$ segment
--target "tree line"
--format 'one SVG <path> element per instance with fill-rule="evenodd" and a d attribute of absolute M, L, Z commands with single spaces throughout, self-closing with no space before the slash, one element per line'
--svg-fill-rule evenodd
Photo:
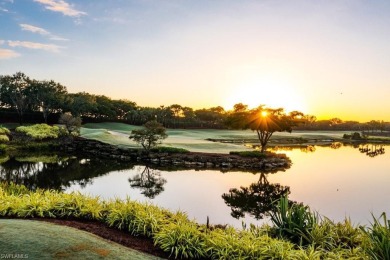
<path fill-rule="evenodd" d="M 195 109 L 177 104 L 173 104 L 168 106 L 150 107 L 138 106 L 135 102 L 124 99 L 115 100 L 103 95 L 96 95 L 85 92 L 69 93 L 64 85 L 53 80 L 40 80 L 32 79 L 22 72 L 18 72 L 12 75 L 0 75 L 0 121 L 37 123 L 38 122 L 57 123 L 61 114 L 70 113 L 75 117 L 81 117 L 84 123 L 91 122 L 116 121 L 136 125 L 142 125 L 149 121 L 155 120 L 168 128 L 210 128 L 219 129 L 230 128 L 229 119 L 234 114 L 248 110 L 248 105 L 237 103 L 231 111 L 226 111 L 223 107 L 219 106 L 209 108 Z M 354 130 L 370 132 L 381 132 L 390 130 L 390 123 L 381 121 L 374 121 L 363 123 L 352 121 L 343 121 L 337 118 L 326 120 L 317 120 L 315 116 L 301 114 L 302 123 L 293 129 L 310 130 Z"/>
<path fill-rule="evenodd" d="M 138 106 L 135 102 L 123 99 L 116 100 L 103 95 L 96 95 L 85 92 L 73 93 L 68 93 L 67 88 L 61 84 L 52 80 L 38 80 L 32 79 L 22 72 L 18 72 L 12 75 L 0 75 L 0 109 L 1 121 L 17 121 L 21 124 L 26 121 L 31 122 L 42 122 L 49 123 L 57 122 L 60 115 L 64 113 L 70 113 L 76 117 L 80 117 L 86 122 L 118 121 L 136 125 L 142 125 L 151 120 L 157 120 L 166 127 L 173 128 L 224 128 L 223 122 L 226 115 L 225 110 L 221 107 L 208 108 L 195 110 L 191 108 L 175 104 L 169 106 L 151 107 L 146 107 Z"/>

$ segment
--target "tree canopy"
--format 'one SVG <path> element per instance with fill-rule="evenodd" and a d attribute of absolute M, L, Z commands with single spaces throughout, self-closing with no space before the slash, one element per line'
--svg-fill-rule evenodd
<path fill-rule="evenodd" d="M 129 138 L 140 144 L 144 149 L 147 152 L 149 152 L 151 148 L 155 147 L 158 144 L 164 139 L 168 137 L 167 136 L 165 128 L 161 124 L 154 120 L 148 122 L 144 125 L 143 129 L 140 129 L 132 130 L 131 134 Z"/>
<path fill-rule="evenodd" d="M 286 114 L 282 108 L 275 109 L 262 106 L 260 106 L 254 109 L 248 110 L 246 105 L 240 104 L 235 105 L 235 109 L 228 117 L 226 121 L 227 126 L 234 129 L 249 129 L 256 131 L 261 147 L 261 152 L 264 152 L 267 144 L 272 135 L 276 132 L 292 132 L 293 128 L 303 121 L 303 113 L 295 111 Z"/>

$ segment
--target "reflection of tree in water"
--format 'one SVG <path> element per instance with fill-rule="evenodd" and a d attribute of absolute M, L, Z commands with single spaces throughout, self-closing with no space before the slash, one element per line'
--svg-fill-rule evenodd
<path fill-rule="evenodd" d="M 315 146 L 311 145 L 306 145 L 308 146 L 304 146 L 300 148 L 300 151 L 303 152 L 308 153 L 315 152 L 316 150 Z"/>
<path fill-rule="evenodd" d="M 383 145 L 371 144 L 364 144 L 366 145 L 362 145 L 358 148 L 361 153 L 365 153 L 367 156 L 371 157 L 375 157 L 379 155 L 383 155 L 385 152 L 385 147 L 384 149 Z"/>
<path fill-rule="evenodd" d="M 11 159 L 5 162 L 0 165 L 0 181 L 11 182 L 24 185 L 31 190 L 35 190 L 39 188 L 48 189 L 62 190 L 74 184 L 78 184 L 83 187 L 92 182 L 92 178 L 106 174 L 111 171 L 131 168 L 128 165 L 108 160 L 92 159 L 87 159 L 70 158 L 50 163 L 19 161 L 12 157 Z"/>
<path fill-rule="evenodd" d="M 222 197 L 225 201 L 225 203 L 232 209 L 231 215 L 235 218 L 245 217 L 244 216 L 246 212 L 253 216 L 257 219 L 262 219 L 269 211 L 273 210 L 276 206 L 274 202 L 279 199 L 281 196 L 290 194 L 290 188 L 287 186 L 282 186 L 279 184 L 270 184 L 267 179 L 265 174 L 261 173 L 260 177 L 258 182 L 252 184 L 248 187 L 240 187 L 240 189 L 235 189 L 237 188 L 230 189 L 228 193 L 223 194 Z"/>
<path fill-rule="evenodd" d="M 138 172 L 134 177 L 130 178 L 129 179 L 130 186 L 134 188 L 138 188 L 142 190 L 141 194 L 151 199 L 155 198 L 155 197 L 163 191 L 164 191 L 164 187 L 163 187 L 167 180 L 163 178 L 162 179 L 161 174 L 158 170 L 149 168 L 148 166 L 144 166 L 144 168 L 139 167 Z"/>
<path fill-rule="evenodd" d="M 309 153 L 314 152 L 316 151 L 316 147 L 313 145 L 297 145 L 293 146 L 275 146 L 268 149 L 273 152 L 278 152 L 289 151 L 298 150 L 298 149 L 302 152 Z"/>
<path fill-rule="evenodd" d="M 344 145 L 340 142 L 333 142 L 330 146 L 330 148 L 334 149 L 338 149 L 342 147 Z"/>

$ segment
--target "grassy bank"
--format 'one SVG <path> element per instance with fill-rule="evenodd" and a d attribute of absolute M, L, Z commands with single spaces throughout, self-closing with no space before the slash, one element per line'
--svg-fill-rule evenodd
<path fill-rule="evenodd" d="M 119 200 L 103 201 L 98 198 L 85 196 L 78 193 L 69 194 L 52 191 L 41 191 L 31 192 L 22 186 L 1 184 L 0 189 L 0 216 L 9 217 L 29 218 L 34 217 L 84 219 L 95 220 L 115 228 L 126 231 L 131 235 L 148 237 L 158 246 L 175 258 L 242 259 L 376 259 L 389 259 L 390 239 L 389 224 L 385 218 L 383 224 L 381 219 L 377 220 L 370 227 L 355 227 L 348 221 L 341 223 L 334 223 L 327 219 L 320 219 L 306 207 L 297 205 L 291 208 L 288 204 L 280 204 L 274 215 L 275 221 L 273 227 L 265 226 L 257 227 L 253 226 L 240 230 L 229 227 L 202 225 L 188 219 L 185 213 L 181 212 L 173 213 L 153 205 L 132 201 L 128 199 L 124 201 Z"/>
<path fill-rule="evenodd" d="M 4 238 L 0 244 L 0 251 L 3 257 L 7 255 L 16 258 L 16 255 L 31 259 L 55 259 L 59 258 L 64 259 L 132 259 L 136 260 L 151 259 L 159 259 L 159 258 L 147 255 L 139 252 L 106 240 L 86 232 L 72 228 L 39 221 L 24 221 L 16 219 L 4 219 L 0 221 L 0 237 Z"/>

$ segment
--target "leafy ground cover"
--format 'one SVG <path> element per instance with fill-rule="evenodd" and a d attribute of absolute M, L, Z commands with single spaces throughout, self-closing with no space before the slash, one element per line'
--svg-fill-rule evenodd
<path fill-rule="evenodd" d="M 273 227 L 265 225 L 258 227 L 252 225 L 239 231 L 231 227 L 219 226 L 201 225 L 191 220 L 182 212 L 174 213 L 147 203 L 141 203 L 128 199 L 123 201 L 117 199 L 109 201 L 103 201 L 96 197 L 90 197 L 75 193 L 68 194 L 60 192 L 43 190 L 29 191 L 23 186 L 11 184 L 0 184 L 0 217 L 36 218 L 40 217 L 47 218 L 85 220 L 93 220 L 125 232 L 131 235 L 149 238 L 157 246 L 169 254 L 173 258 L 185 258 L 194 259 L 198 258 L 215 259 L 390 259 L 390 225 L 384 213 L 379 219 L 375 219 L 372 225 L 368 227 L 355 227 L 347 220 L 341 223 L 335 223 L 326 218 L 319 217 L 306 206 L 299 204 L 290 204 L 287 198 L 282 198 L 272 216 L 274 223 Z M 35 239 L 35 235 L 24 239 Z M 83 240 L 77 237 L 77 241 Z"/>
<path fill-rule="evenodd" d="M 64 259 L 132 259 L 136 260 L 149 259 L 160 259 L 122 246 L 86 232 L 65 226 L 61 226 L 45 222 L 29 220 L 9 219 L 0 219 L 0 251 L 3 256 L 8 255 L 12 256 L 21 255 L 25 258 L 34 259 L 55 259 L 59 258 Z"/>

